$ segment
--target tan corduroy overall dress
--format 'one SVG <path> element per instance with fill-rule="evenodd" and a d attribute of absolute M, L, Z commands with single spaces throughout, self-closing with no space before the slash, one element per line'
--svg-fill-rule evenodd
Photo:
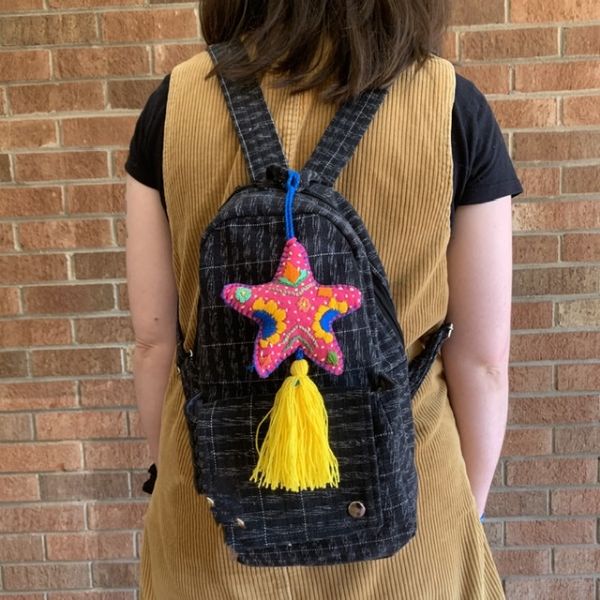
<path fill-rule="evenodd" d="M 183 412 L 184 396 L 176 370 L 172 368 L 163 408 L 158 479 L 145 518 L 141 566 L 141 600 L 326 600 L 476 600 L 505 598 L 468 482 L 454 417 L 450 406 L 440 357 L 413 400 L 416 441 L 415 457 L 419 476 L 418 527 L 417 536 L 395 555 L 383 560 L 322 567 L 258 568 L 239 565 L 226 547 L 205 499 L 195 491 L 187 426 Z M 448 301 L 446 250 L 450 235 L 450 210 L 452 194 L 451 116 L 456 78 L 452 65 L 433 56 L 420 71 L 409 70 L 396 81 L 336 187 L 352 202 L 365 223 L 385 266 L 410 355 L 420 350 L 419 337 L 444 320 Z M 180 319 L 188 348 L 194 338 L 198 297 L 199 240 L 203 230 L 235 187 L 249 182 L 244 159 L 216 78 L 204 79 L 213 64 L 205 52 L 176 67 L 171 76 L 165 128 L 164 167 L 165 194 L 172 238 L 173 263 L 180 300 Z M 262 86 L 291 167 L 300 170 L 335 113 L 335 107 L 322 103 L 314 91 L 292 96 L 284 89 L 273 89 L 267 76 Z"/>

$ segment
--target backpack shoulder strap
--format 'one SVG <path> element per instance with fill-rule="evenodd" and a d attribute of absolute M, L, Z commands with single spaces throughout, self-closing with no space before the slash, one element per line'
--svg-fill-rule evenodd
<path fill-rule="evenodd" d="M 382 89 L 366 90 L 355 98 L 345 102 L 335 115 L 302 171 L 311 171 L 319 175 L 321 182 L 330 186 L 334 184 L 344 167 L 349 161 L 387 94 L 387 90 Z"/>
<path fill-rule="evenodd" d="M 252 181 L 256 182 L 264 179 L 267 166 L 274 164 L 287 168 L 287 163 L 277 131 L 271 115 L 258 82 L 244 83 L 229 80 L 219 74 L 220 84 L 246 160 Z M 215 65 L 227 52 L 230 46 L 226 44 L 217 44 L 209 46 L 208 51 Z"/>

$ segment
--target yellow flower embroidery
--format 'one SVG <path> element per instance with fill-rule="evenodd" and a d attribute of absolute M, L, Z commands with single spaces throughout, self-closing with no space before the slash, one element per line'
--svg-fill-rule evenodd
<path fill-rule="evenodd" d="M 285 320 L 286 316 L 286 311 L 278 306 L 274 300 L 270 300 L 266 301 L 262 298 L 258 298 L 254 303 L 252 307 L 254 312 L 253 315 L 261 321 L 262 325 L 262 337 L 259 343 L 264 348 L 278 343 L 280 339 L 280 334 L 284 332 L 286 328 Z"/>
<path fill-rule="evenodd" d="M 331 330 L 331 324 L 337 315 L 346 313 L 348 309 L 348 305 L 346 301 L 339 302 L 334 299 L 336 298 L 331 298 L 328 304 L 321 305 L 315 314 L 312 326 L 313 331 L 316 337 L 322 339 L 328 344 L 333 341 L 333 334 Z"/>

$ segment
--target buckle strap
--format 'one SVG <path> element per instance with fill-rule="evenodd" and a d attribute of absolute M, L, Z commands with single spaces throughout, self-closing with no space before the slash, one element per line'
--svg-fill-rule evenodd
<path fill-rule="evenodd" d="M 429 371 L 444 341 L 449 338 L 452 333 L 454 327 L 452 323 L 443 323 L 434 333 L 430 335 L 425 344 L 425 348 L 418 356 L 413 359 L 409 365 L 409 372 L 410 388 L 411 398 L 415 395 Z"/>

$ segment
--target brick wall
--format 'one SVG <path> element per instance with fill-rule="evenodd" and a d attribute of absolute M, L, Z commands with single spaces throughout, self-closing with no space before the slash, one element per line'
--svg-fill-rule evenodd
<path fill-rule="evenodd" d="M 149 457 L 136 414 L 130 370 L 132 332 L 128 317 L 124 278 L 123 161 L 135 118 L 147 95 L 172 66 L 198 49 L 196 5 L 127 0 L 0 0 L 0 337 L 2 341 L 0 399 L 0 596 L 25 600 L 132 600 L 135 596 L 142 518 L 148 498 L 140 491 Z M 488 506 L 486 530 L 510 598 L 595 598 L 600 562 L 597 520 L 600 504 L 597 464 L 600 368 L 600 2 L 594 0 L 458 0 L 443 52 L 490 97 L 527 191 L 514 203 L 514 340 L 512 348 L 511 399 L 507 439 Z"/>

